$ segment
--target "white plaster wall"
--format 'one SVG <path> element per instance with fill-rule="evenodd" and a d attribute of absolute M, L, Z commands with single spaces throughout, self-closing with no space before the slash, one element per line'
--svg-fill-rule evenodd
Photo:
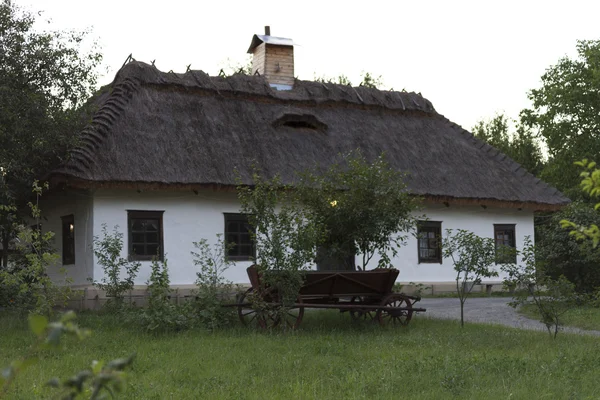
<path fill-rule="evenodd" d="M 172 285 L 182 285 L 191 284 L 195 281 L 197 269 L 193 264 L 193 258 L 190 253 L 193 249 L 192 242 L 204 238 L 211 243 L 215 242 L 217 233 L 224 233 L 224 213 L 239 213 L 239 204 L 234 192 L 200 191 L 197 195 L 191 192 L 139 192 L 132 190 L 97 190 L 94 195 L 93 210 L 93 235 L 100 235 L 102 223 L 106 223 L 110 230 L 117 225 L 124 234 L 125 245 L 122 256 L 127 258 L 127 210 L 164 211 L 163 224 L 165 253 L 169 264 Z M 475 207 L 432 205 L 427 207 L 417 215 L 425 213 L 431 221 L 442 221 L 442 230 L 444 234 L 446 229 L 467 229 L 480 236 L 492 238 L 494 233 L 493 224 L 515 224 L 517 248 L 522 248 L 524 237 L 528 235 L 533 238 L 533 214 L 530 210 L 502 209 Z M 399 282 L 452 282 L 456 277 L 450 260 L 444 259 L 442 264 L 418 264 L 417 241 L 416 237 L 409 237 L 406 244 L 392 262 L 393 266 L 400 270 Z M 239 262 L 225 274 L 227 278 L 236 283 L 247 283 L 248 279 L 245 271 L 251 262 Z M 143 262 L 135 284 L 145 284 L 150 274 L 150 262 Z M 94 277 L 99 280 L 103 272 L 97 262 L 94 267 Z M 376 267 L 378 261 L 375 257 L 368 266 Z M 501 277 L 489 279 L 494 282 L 501 282 Z"/>
<path fill-rule="evenodd" d="M 170 272 L 171 285 L 194 284 L 198 268 L 194 266 L 191 253 L 194 249 L 192 242 L 205 238 L 213 245 L 216 241 L 216 233 L 224 234 L 224 213 L 239 213 L 239 205 L 236 194 L 231 192 L 201 191 L 197 195 L 190 191 L 138 192 L 134 190 L 98 190 L 94 197 L 94 235 L 101 235 L 102 224 L 106 223 L 109 230 L 118 225 L 120 231 L 124 233 L 124 248 L 121 256 L 127 257 L 128 238 L 127 233 L 127 210 L 139 210 L 164 211 L 163 222 L 164 249 Z M 237 262 L 234 268 L 227 271 L 226 278 L 236 283 L 247 281 L 246 269 L 252 262 Z M 135 283 L 141 285 L 145 284 L 150 275 L 150 262 L 143 262 Z M 95 280 L 103 276 L 102 268 L 96 262 L 94 273 Z"/>
<path fill-rule="evenodd" d="M 93 265 L 92 240 L 93 208 L 93 198 L 91 193 L 86 191 L 57 191 L 44 194 L 39 205 L 42 211 L 42 232 L 54 231 L 54 245 L 57 252 L 62 258 L 62 222 L 61 217 L 72 214 L 74 218 L 75 240 L 75 264 L 69 265 L 63 265 L 61 259 L 58 264 L 50 267 L 47 274 L 56 282 L 60 284 L 65 282 L 65 275 L 73 280 L 72 285 L 79 286 L 89 284 L 88 278 L 92 277 Z"/>
<path fill-rule="evenodd" d="M 522 250 L 525 237 L 530 235 L 532 242 L 534 237 L 534 229 L 533 212 L 529 210 L 523 210 L 503 208 L 484 208 L 477 206 L 460 206 L 428 205 L 418 215 L 426 214 L 429 220 L 442 222 L 442 235 L 446 237 L 446 229 L 464 229 L 474 232 L 477 236 L 494 238 L 494 224 L 515 224 L 515 232 L 517 249 Z M 392 261 L 393 266 L 400 270 L 398 281 L 405 283 L 413 282 L 419 283 L 453 282 L 456 276 L 451 259 L 443 258 L 442 263 L 418 263 L 418 245 L 416 237 L 410 236 L 407 240 L 406 244 Z M 505 275 L 497 268 L 500 276 L 484 280 L 484 282 L 501 282 Z M 369 264 L 376 265 L 378 260 L 374 258 Z"/>

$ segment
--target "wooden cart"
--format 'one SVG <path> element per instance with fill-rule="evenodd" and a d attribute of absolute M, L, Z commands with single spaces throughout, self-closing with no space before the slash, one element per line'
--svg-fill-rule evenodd
<path fill-rule="evenodd" d="M 261 286 L 260 278 L 256 265 L 246 269 L 252 286 L 241 296 L 236 304 L 240 320 L 246 325 L 256 325 L 263 328 L 268 328 L 284 323 L 290 328 L 297 328 L 301 322 L 306 308 L 325 309 L 337 309 L 343 312 L 348 312 L 353 319 L 373 320 L 383 326 L 388 324 L 407 325 L 415 312 L 426 312 L 424 308 L 415 308 L 414 304 L 421 298 L 393 292 L 393 286 L 399 274 L 398 269 L 378 269 L 367 271 L 307 271 L 304 276 L 304 283 L 301 288 L 295 304 L 284 313 L 269 310 L 269 306 L 275 306 L 279 304 L 277 292 Z M 258 310 L 253 308 L 250 298 L 258 293 L 259 301 L 267 306 Z"/>

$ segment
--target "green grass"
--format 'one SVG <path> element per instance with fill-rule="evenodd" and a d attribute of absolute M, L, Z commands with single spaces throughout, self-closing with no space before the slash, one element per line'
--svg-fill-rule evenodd
<path fill-rule="evenodd" d="M 399 398 L 422 399 L 466 398 L 471 399 L 533 399 L 600 398 L 600 342 L 597 338 L 563 334 L 553 341 L 547 334 L 486 325 L 469 324 L 462 330 L 455 321 L 431 320 L 418 315 L 407 328 L 385 329 L 370 325 L 351 323 L 348 315 L 331 312 L 308 312 L 300 330 L 289 334 L 257 333 L 241 327 L 212 333 L 197 331 L 155 336 L 121 326 L 115 318 L 90 314 L 80 316 L 79 325 L 93 328 L 93 336 L 82 342 L 68 339 L 66 351 L 43 352 L 39 363 L 19 377 L 8 398 L 17 399 L 47 398 L 53 393 L 43 385 L 49 378 L 55 376 L 65 377 L 87 366 L 94 359 L 108 360 L 138 352 L 124 399 L 393 399 Z M 24 353 L 33 339 L 24 322 L 13 317 L 1 317 L 0 366 L 7 364 Z"/>
<path fill-rule="evenodd" d="M 600 308 L 582 306 L 569 310 L 563 315 L 562 320 L 565 326 L 570 326 L 588 330 L 600 330 Z M 534 304 L 528 304 L 521 307 L 518 312 L 532 319 L 541 320 L 541 318 L 537 308 Z"/>

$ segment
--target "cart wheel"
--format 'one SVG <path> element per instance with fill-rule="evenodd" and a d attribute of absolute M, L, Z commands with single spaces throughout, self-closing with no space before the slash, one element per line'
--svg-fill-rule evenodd
<path fill-rule="evenodd" d="M 388 324 L 406 326 L 410 321 L 413 314 L 411 301 L 406 296 L 398 294 L 393 294 L 388 296 L 381 302 L 380 306 L 393 307 L 398 308 L 393 310 L 385 310 L 381 309 L 377 310 L 375 319 L 383 326 L 388 325 Z"/>
<path fill-rule="evenodd" d="M 375 310 L 350 309 L 349 311 L 350 315 L 353 320 L 365 320 L 370 321 L 374 320 L 375 316 Z M 355 296 L 351 298 L 350 303 L 356 305 L 365 303 L 366 298 L 362 296 Z"/>
<path fill-rule="evenodd" d="M 283 315 L 275 309 L 257 310 L 253 309 L 249 304 L 245 306 L 238 306 L 238 315 L 243 325 L 254 328 L 271 329 L 278 326 L 283 322 L 286 329 L 296 329 L 302 321 L 304 313 L 304 307 L 293 308 L 284 312 Z M 240 297 L 238 302 L 242 304 L 250 301 L 248 299 L 253 292 L 253 288 L 250 288 Z M 296 303 L 302 303 L 302 299 L 298 298 Z"/>
<path fill-rule="evenodd" d="M 300 324 L 303 318 L 304 312 L 304 307 L 300 306 L 300 307 L 290 309 L 285 311 L 279 316 L 279 320 L 278 324 L 281 322 L 284 329 L 289 329 L 293 330 L 297 328 Z M 295 303 L 303 304 L 302 300 L 299 296 Z"/>
<path fill-rule="evenodd" d="M 263 322 L 264 317 L 258 311 L 253 309 L 251 305 L 240 305 L 238 308 L 238 315 L 243 325 L 255 328 L 257 327 L 261 327 L 266 324 Z M 238 302 L 240 304 L 244 303 L 249 302 L 249 297 L 253 292 L 253 288 L 249 288 L 248 290 L 239 297 Z"/>

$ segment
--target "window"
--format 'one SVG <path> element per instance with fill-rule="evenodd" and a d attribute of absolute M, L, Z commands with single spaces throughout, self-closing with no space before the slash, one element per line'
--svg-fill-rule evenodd
<path fill-rule="evenodd" d="M 143 261 L 153 260 L 155 258 L 162 261 L 164 257 L 163 232 L 163 228 L 162 224 L 164 211 L 128 211 L 128 224 L 129 256 L 130 260 Z"/>
<path fill-rule="evenodd" d="M 515 240 L 515 224 L 494 224 L 494 237 L 496 248 L 496 263 L 516 263 L 516 252 L 510 249 L 516 249 Z M 503 250 L 499 255 L 498 249 L 503 246 Z"/>
<path fill-rule="evenodd" d="M 441 222 L 429 221 L 419 221 L 417 226 L 418 240 L 418 253 L 419 263 L 442 263 L 441 244 Z"/>
<path fill-rule="evenodd" d="M 61 217 L 62 221 L 62 265 L 70 265 L 75 264 L 75 246 L 74 217 L 75 216 L 71 215 Z M 34 227 L 40 229 L 40 228 L 34 225 Z"/>
<path fill-rule="evenodd" d="M 232 244 L 227 253 L 228 259 L 236 261 L 247 261 L 252 260 L 255 256 L 255 246 L 252 237 L 253 229 L 249 224 L 247 216 L 243 214 L 224 214 L 225 220 L 225 242 L 228 244 Z"/>

